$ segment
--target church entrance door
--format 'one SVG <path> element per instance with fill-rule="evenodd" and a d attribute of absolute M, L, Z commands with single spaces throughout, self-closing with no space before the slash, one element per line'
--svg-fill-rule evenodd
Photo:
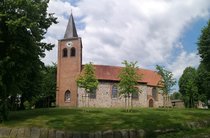
<path fill-rule="evenodd" d="M 151 98 L 149 101 L 149 107 L 153 107 L 153 100 Z"/>

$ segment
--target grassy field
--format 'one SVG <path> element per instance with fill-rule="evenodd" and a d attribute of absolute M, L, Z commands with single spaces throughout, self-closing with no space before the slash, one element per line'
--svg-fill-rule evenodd
<path fill-rule="evenodd" d="M 159 129 L 179 128 L 181 130 L 178 134 L 176 131 L 176 135 L 182 135 L 188 131 L 191 133 L 197 133 L 196 131 L 204 132 L 205 133 L 209 133 L 210 131 L 208 128 L 199 130 L 188 130 L 184 128 L 182 124 L 186 122 L 195 121 L 206 120 L 210 120 L 210 110 L 182 109 L 168 109 L 170 110 L 162 109 L 149 109 L 139 108 L 135 109 L 131 112 L 125 112 L 124 109 L 108 109 L 102 108 L 104 109 L 94 108 L 95 109 L 90 108 L 89 111 L 84 112 L 82 108 L 76 109 L 71 109 L 51 108 L 48 109 L 40 109 L 30 110 L 11 112 L 10 115 L 10 120 L 1 124 L 0 123 L 0 127 L 42 127 L 58 129 L 62 130 L 81 131 L 96 131 L 126 129 L 143 129 L 149 132 Z M 169 133 L 164 136 L 168 137 Z M 175 136 L 175 133 L 170 135 Z"/>

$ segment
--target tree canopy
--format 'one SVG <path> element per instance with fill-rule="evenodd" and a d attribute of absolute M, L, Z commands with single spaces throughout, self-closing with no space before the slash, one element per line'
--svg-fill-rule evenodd
<path fill-rule="evenodd" d="M 200 56 L 202 60 L 201 62 L 202 62 L 204 66 L 206 66 L 208 71 L 210 72 L 210 61 L 209 63 L 210 59 L 210 19 L 207 24 L 207 26 L 206 26 L 201 30 L 201 34 L 198 40 L 198 51 Z"/>
<path fill-rule="evenodd" d="M 52 65 L 54 66 L 47 66 L 41 70 L 40 89 L 39 87 L 39 91 L 41 91 L 35 95 L 35 103 L 36 107 L 50 107 L 52 103 L 55 103 L 56 91 L 56 79 L 57 71 L 56 64 Z"/>
<path fill-rule="evenodd" d="M 129 64 L 129 62 L 125 60 L 122 64 L 126 65 L 125 66 L 121 71 L 119 75 L 120 80 L 119 85 L 120 93 L 126 95 L 127 97 L 130 93 L 131 94 L 139 92 L 139 89 L 137 87 L 138 83 L 139 82 L 137 81 L 141 79 L 141 75 L 140 75 L 137 73 L 138 67 L 136 66 L 137 62 L 130 62 Z"/>
<path fill-rule="evenodd" d="M 57 23 L 55 18 L 52 13 L 47 13 L 47 9 L 49 0 L 2 0 L 0 3 L 0 104 L 5 106 L 1 106 L 0 111 L 2 115 L 4 120 L 7 118 L 6 111 L 4 110 L 8 109 L 8 96 L 14 96 L 21 95 L 21 98 L 25 99 L 29 97 L 23 97 L 27 93 L 36 93 L 36 88 L 39 87 L 35 85 L 38 80 L 39 82 L 40 71 L 44 64 L 41 62 L 40 58 L 45 56 L 45 50 L 51 50 L 54 45 L 42 42 L 46 33 L 48 29 L 52 23 Z"/>
<path fill-rule="evenodd" d="M 88 63 L 90 64 L 85 64 L 84 68 L 82 72 L 77 79 L 77 84 L 80 88 L 84 88 L 85 90 L 85 92 L 90 93 L 94 91 L 94 89 L 97 89 L 98 84 L 98 80 L 96 79 L 94 67 L 92 64 L 93 63 Z"/>
<path fill-rule="evenodd" d="M 198 92 L 200 96 L 200 99 L 198 99 L 206 103 L 207 103 L 207 100 L 210 99 L 210 90 L 209 92 L 210 88 L 210 72 L 208 72 L 206 68 L 203 64 L 204 63 L 201 63 L 198 68 L 197 71 L 197 82 Z"/>
<path fill-rule="evenodd" d="M 208 102 L 206 101 L 210 99 L 210 90 L 209 92 L 210 86 L 210 52 L 210 20 L 209 20 L 206 26 L 205 25 L 201 31 L 201 34 L 199 38 L 198 39 L 198 52 L 201 58 L 201 62 L 197 70 L 197 74 L 198 76 L 197 80 L 198 92 L 201 96 L 200 100 L 201 100 L 206 103 Z"/>
<path fill-rule="evenodd" d="M 182 75 L 179 80 L 179 85 L 180 93 L 182 94 L 185 105 L 185 106 L 190 108 L 195 107 L 195 103 L 198 101 L 198 97 L 199 97 L 197 84 L 196 80 L 197 78 L 197 74 L 196 69 L 191 67 L 186 67 Z"/>
<path fill-rule="evenodd" d="M 167 70 L 163 67 L 158 65 L 156 65 L 156 69 L 159 75 L 160 73 L 161 77 L 161 80 L 159 81 L 159 85 L 163 87 L 160 87 L 162 90 L 164 94 L 168 94 L 172 91 L 173 87 L 176 83 L 175 77 L 174 79 L 173 76 L 172 72 L 171 72 Z"/>
<path fill-rule="evenodd" d="M 171 100 L 181 100 L 182 98 L 182 96 L 180 92 L 175 92 L 171 94 L 170 97 Z"/>

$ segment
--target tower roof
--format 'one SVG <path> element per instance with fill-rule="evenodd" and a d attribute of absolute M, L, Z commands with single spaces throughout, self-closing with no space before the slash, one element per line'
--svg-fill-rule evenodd
<path fill-rule="evenodd" d="M 78 37 L 76 27 L 74 21 L 74 19 L 72 13 L 70 14 L 72 15 L 70 15 L 68 23 L 64 37 L 64 39 L 73 38 L 74 37 Z"/>

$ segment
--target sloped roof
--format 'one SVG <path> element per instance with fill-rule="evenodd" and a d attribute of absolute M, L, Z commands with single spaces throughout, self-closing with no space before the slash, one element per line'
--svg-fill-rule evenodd
<path fill-rule="evenodd" d="M 118 76 L 121 71 L 123 67 L 114 66 L 100 65 L 94 65 L 95 69 L 96 78 L 99 80 L 112 81 L 119 81 L 119 80 Z M 142 74 L 142 78 L 137 82 L 143 83 L 147 83 L 147 85 L 154 86 L 158 86 L 158 82 L 160 81 L 161 77 L 157 72 L 151 70 L 143 69 L 138 69 L 138 74 Z"/>

